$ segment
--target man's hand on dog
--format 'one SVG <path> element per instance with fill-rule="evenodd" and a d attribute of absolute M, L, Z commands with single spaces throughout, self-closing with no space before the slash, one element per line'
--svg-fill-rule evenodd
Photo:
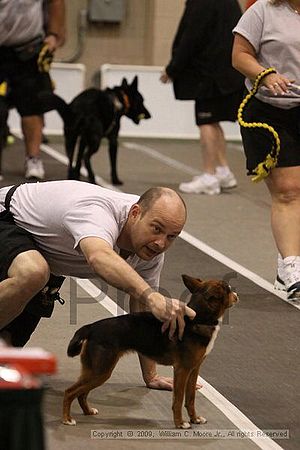
<path fill-rule="evenodd" d="M 153 292 L 148 298 L 149 304 L 151 311 L 156 318 L 163 322 L 162 329 L 162 333 L 169 329 L 169 338 L 172 339 L 178 324 L 178 336 L 181 341 L 183 334 L 185 325 L 184 316 L 186 315 L 192 320 L 196 315 L 195 311 L 190 308 L 184 303 L 178 300 L 165 297 L 157 292 Z"/>

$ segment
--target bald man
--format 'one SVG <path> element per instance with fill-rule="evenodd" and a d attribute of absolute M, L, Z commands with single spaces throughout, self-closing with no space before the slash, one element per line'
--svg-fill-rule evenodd
<path fill-rule="evenodd" d="M 186 221 L 186 207 L 181 197 L 171 189 L 158 187 L 150 189 L 140 196 L 112 191 L 96 185 L 76 181 L 66 180 L 7 187 L 0 189 L 0 238 L 2 251 L 0 257 L 0 334 L 9 339 L 12 345 L 21 346 L 26 343 L 43 314 L 40 310 L 41 302 L 41 292 L 48 292 L 47 302 L 54 303 L 55 296 L 51 297 L 51 291 L 56 293 L 62 282 L 62 276 L 72 276 L 80 278 L 92 278 L 99 277 L 111 285 L 129 294 L 131 311 L 149 310 L 163 323 L 163 330 L 169 329 L 169 336 L 172 337 L 177 326 L 180 337 L 184 329 L 184 314 L 193 320 L 195 312 L 176 299 L 169 299 L 157 292 L 165 252 L 180 233 Z M 144 381 L 148 387 L 160 389 L 172 389 L 171 380 L 157 376 L 155 362 L 140 355 L 140 360 Z"/>

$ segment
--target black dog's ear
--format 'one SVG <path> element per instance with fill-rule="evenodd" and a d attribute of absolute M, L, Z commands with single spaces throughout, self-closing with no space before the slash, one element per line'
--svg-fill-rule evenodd
<path fill-rule="evenodd" d="M 124 77 L 122 80 L 122 82 L 121 87 L 126 89 L 128 87 L 128 83 L 126 78 Z"/>
<path fill-rule="evenodd" d="M 133 80 L 131 84 L 131 88 L 132 88 L 137 91 L 138 89 L 138 76 L 136 75 Z"/>
<path fill-rule="evenodd" d="M 184 283 L 191 293 L 198 291 L 201 286 L 202 281 L 199 279 L 194 278 L 190 276 L 183 274 L 182 277 Z"/>

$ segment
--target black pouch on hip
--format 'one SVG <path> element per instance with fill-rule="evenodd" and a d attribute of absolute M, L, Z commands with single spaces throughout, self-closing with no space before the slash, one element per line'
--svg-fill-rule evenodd
<path fill-rule="evenodd" d="M 55 301 L 57 301 L 62 305 L 66 302 L 59 296 L 59 290 L 63 283 L 66 278 L 61 276 L 56 276 L 51 274 L 48 282 L 46 286 L 32 298 L 25 308 L 26 311 L 36 316 L 49 318 L 52 314 L 54 307 Z"/>
<path fill-rule="evenodd" d="M 40 35 L 33 39 L 23 44 L 14 47 L 13 49 L 19 61 L 25 62 L 28 61 L 37 55 L 38 55 L 43 45 L 43 37 Z"/>

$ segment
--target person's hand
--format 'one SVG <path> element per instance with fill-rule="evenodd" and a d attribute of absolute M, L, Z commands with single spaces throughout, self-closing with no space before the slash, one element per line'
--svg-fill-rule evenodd
<path fill-rule="evenodd" d="M 54 53 L 57 48 L 58 48 L 59 44 L 59 42 L 58 37 L 53 34 L 48 34 L 44 39 L 44 44 L 47 44 L 49 52 Z"/>
<path fill-rule="evenodd" d="M 162 332 L 165 332 L 169 327 L 169 338 L 172 339 L 178 324 L 178 336 L 181 340 L 183 335 L 185 325 L 184 316 L 187 315 L 191 319 L 195 318 L 196 313 L 184 303 L 178 300 L 165 297 L 157 292 L 152 292 L 148 297 L 148 303 L 153 314 L 157 319 L 163 322 L 162 328 Z"/>
<path fill-rule="evenodd" d="M 160 77 L 160 81 L 165 84 L 168 83 L 172 82 L 172 80 L 169 76 L 165 70 L 164 70 L 161 75 Z"/>
<path fill-rule="evenodd" d="M 274 95 L 283 95 L 289 90 L 289 86 L 292 81 L 293 80 L 290 80 L 286 77 L 277 73 L 271 73 L 263 78 L 262 80 L 262 84 L 268 88 L 272 93 Z"/>

